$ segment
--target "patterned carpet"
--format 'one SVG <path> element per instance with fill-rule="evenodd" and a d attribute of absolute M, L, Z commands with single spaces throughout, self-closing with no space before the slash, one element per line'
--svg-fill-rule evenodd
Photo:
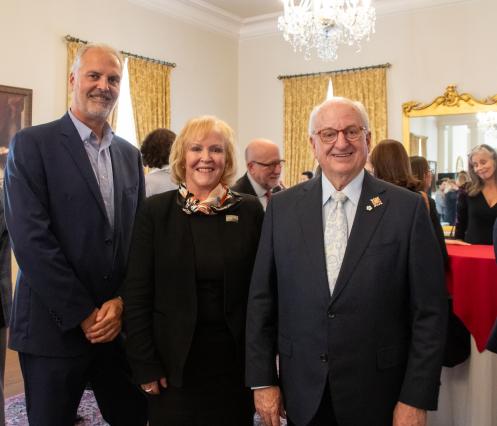
<path fill-rule="evenodd" d="M 78 415 L 83 419 L 74 425 L 76 426 L 108 426 L 108 424 L 102 419 L 92 391 L 86 389 L 80 403 L 78 410 Z M 6 426 L 29 426 L 27 418 L 25 403 L 24 394 L 20 394 L 9 398 L 5 401 L 5 408 Z M 263 426 L 257 413 L 254 419 L 254 426 Z M 281 426 L 286 426 L 286 421 L 282 420 Z"/>
<path fill-rule="evenodd" d="M 102 419 L 94 397 L 93 392 L 89 390 L 85 390 L 78 411 L 78 415 L 83 419 L 75 424 L 78 426 L 108 426 L 108 424 Z M 27 418 L 24 395 L 24 393 L 7 399 L 5 402 L 5 406 L 6 426 L 29 426 Z"/>

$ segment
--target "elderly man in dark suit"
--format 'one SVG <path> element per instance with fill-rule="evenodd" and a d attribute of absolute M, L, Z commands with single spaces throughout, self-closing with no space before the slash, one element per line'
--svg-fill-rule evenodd
<path fill-rule="evenodd" d="M 139 151 L 126 141 L 114 135 L 106 121 L 118 97 L 123 64 L 120 53 L 105 45 L 85 45 L 78 53 L 69 78 L 73 93 L 70 110 L 60 120 L 22 130 L 11 141 L 5 177 L 5 214 L 14 252 L 20 267 L 11 322 L 10 347 L 18 352 L 25 386 L 29 425 L 64 426 L 73 424 L 79 402 L 86 384 L 90 382 L 104 419 L 112 425 L 140 426 L 146 424 L 146 405 L 144 397 L 131 382 L 120 335 L 123 304 L 119 294 L 124 275 L 133 224 L 137 208 L 144 195 L 144 181 Z"/>
<path fill-rule="evenodd" d="M 273 193 L 279 192 L 283 188 L 280 179 L 282 168 L 284 161 L 280 157 L 279 146 L 271 140 L 258 138 L 251 141 L 247 146 L 245 152 L 245 156 L 247 171 L 233 186 L 231 189 L 237 192 L 256 196 L 265 210 L 270 199 Z"/>
<path fill-rule="evenodd" d="M 246 374 L 247 384 L 253 388 L 256 407 L 266 426 L 279 425 L 279 416 L 286 413 L 289 425 L 351 425 L 355 426 L 426 425 L 426 409 L 436 409 L 445 338 L 446 318 L 446 297 L 442 256 L 421 196 L 376 179 L 364 171 L 370 140 L 367 115 L 362 105 L 343 98 L 334 98 L 316 107 L 311 115 L 309 130 L 310 143 L 322 170 L 322 175 L 274 196 L 267 210 L 252 279 L 248 305 Z M 277 353 L 279 357 L 279 374 L 276 365 Z"/>
<path fill-rule="evenodd" d="M 487 349 L 495 353 L 497 353 L 497 319 L 492 330 L 492 331 L 488 340 L 486 349 Z M 496 220 L 493 227 L 493 242 L 494 250 L 496 258 L 497 260 L 497 220 Z"/>

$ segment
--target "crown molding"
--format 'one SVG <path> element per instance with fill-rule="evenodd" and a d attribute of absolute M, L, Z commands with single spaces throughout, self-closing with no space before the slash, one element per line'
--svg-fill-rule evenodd
<path fill-rule="evenodd" d="M 277 24 L 279 13 L 267 14 L 243 19 L 220 8 L 211 5 L 203 0 L 128 0 L 130 3 L 150 9 L 178 19 L 179 20 L 199 26 L 211 31 L 220 33 L 231 38 L 240 40 L 260 37 L 278 33 Z M 424 9 L 474 2 L 476 0 L 382 0 L 374 3 L 377 16 L 381 16 L 404 13 Z"/>
<path fill-rule="evenodd" d="M 208 30 L 222 34 L 231 38 L 238 39 L 242 23 L 242 19 L 221 9 L 208 4 L 201 0 L 128 0 L 128 2 L 147 9 L 167 15 L 187 23 L 193 24 Z"/>

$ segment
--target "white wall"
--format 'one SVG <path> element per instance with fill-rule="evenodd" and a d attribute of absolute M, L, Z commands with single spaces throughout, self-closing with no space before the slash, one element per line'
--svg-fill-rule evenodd
<path fill-rule="evenodd" d="M 33 89 L 33 125 L 59 118 L 65 111 L 66 47 L 63 37 L 68 34 L 84 40 L 108 43 L 119 49 L 138 54 L 177 63 L 171 75 L 171 128 L 178 132 L 187 119 L 200 114 L 214 114 L 226 120 L 233 128 L 237 130 L 238 68 L 238 41 L 170 18 L 162 14 L 132 5 L 125 0 L 0 0 L 0 49 L 1 55 L 0 84 Z"/>
<path fill-rule="evenodd" d="M 283 144 L 283 83 L 275 78 L 281 74 L 294 74 L 325 71 L 362 66 L 374 65 L 388 62 L 393 65 L 387 72 L 388 110 L 389 137 L 402 140 L 402 103 L 411 100 L 427 103 L 443 93 L 447 85 L 455 82 L 461 91 L 470 93 L 478 97 L 486 97 L 497 93 L 497 57 L 495 53 L 495 18 L 497 14 L 497 0 L 473 0 L 458 4 L 378 17 L 375 32 L 369 43 L 364 43 L 360 54 L 349 48 L 340 49 L 337 61 L 326 63 L 316 59 L 306 62 L 301 54 L 294 53 L 289 43 L 285 42 L 280 34 L 241 41 L 239 57 L 239 134 L 241 143 L 245 145 L 253 136 L 264 136 Z"/>

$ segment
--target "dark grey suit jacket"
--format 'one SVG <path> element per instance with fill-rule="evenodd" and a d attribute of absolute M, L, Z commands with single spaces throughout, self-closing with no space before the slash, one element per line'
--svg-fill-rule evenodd
<path fill-rule="evenodd" d="M 16 351 L 45 356 L 75 356 L 89 351 L 92 346 L 81 331 L 80 323 L 97 307 L 117 296 L 123 281 L 134 219 L 139 203 L 144 197 L 144 181 L 140 153 L 135 147 L 117 136 L 113 138 L 110 149 L 113 170 L 115 211 L 114 228 L 110 227 L 100 190 L 82 141 L 68 114 L 53 122 L 25 129 L 18 133 L 11 141 L 5 176 L 5 214 L 13 249 L 20 267 L 17 283 L 11 320 L 10 347 Z"/>
<path fill-rule="evenodd" d="M 391 425 L 393 409 L 397 401 L 425 409 L 436 409 L 440 374 L 444 349 L 447 311 L 442 257 L 422 198 L 417 194 L 376 179 L 366 173 L 361 194 L 343 262 L 333 295 L 329 294 L 324 249 L 321 178 L 317 177 L 273 196 L 266 213 L 250 289 L 247 322 L 246 378 L 248 386 L 281 385 L 288 415 L 297 425 L 306 425 L 316 413 L 328 376 L 336 418 L 340 425 Z M 275 356 L 279 353 L 279 377 L 276 370 Z M 382 203 L 374 206 L 371 200 L 378 196 Z"/>

